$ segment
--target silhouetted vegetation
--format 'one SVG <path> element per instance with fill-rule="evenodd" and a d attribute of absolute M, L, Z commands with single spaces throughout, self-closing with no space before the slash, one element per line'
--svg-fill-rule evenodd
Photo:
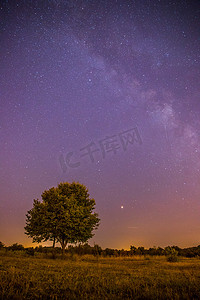
<path fill-rule="evenodd" d="M 0 241 L 0 249 L 3 249 L 5 245 L 3 245 L 5 244 Z"/>
<path fill-rule="evenodd" d="M 69 245 L 65 250 L 65 254 L 74 255 L 88 255 L 108 257 L 125 257 L 130 256 L 128 257 L 137 256 L 165 256 L 169 258 L 169 261 L 177 261 L 179 257 L 185 257 L 189 258 L 196 257 L 200 257 L 200 245 L 195 247 L 185 248 L 180 248 L 177 246 L 168 246 L 164 248 L 158 247 L 149 248 L 147 249 L 143 247 L 136 247 L 131 245 L 130 250 L 106 248 L 102 249 L 99 245 L 95 244 L 92 246 L 87 243 L 75 245 Z M 41 253 L 46 254 L 50 256 L 53 252 L 55 257 L 62 254 L 62 247 L 51 247 L 39 245 L 34 248 L 32 247 L 25 248 L 22 244 L 15 243 L 10 246 L 5 246 L 0 240 L 0 250 L 4 249 L 7 251 L 21 251 L 27 255 L 34 256 L 34 254 Z"/>
<path fill-rule="evenodd" d="M 24 249 L 23 245 L 16 243 L 12 244 L 12 245 L 7 247 L 8 250 L 15 251 L 20 250 L 24 250 Z"/>

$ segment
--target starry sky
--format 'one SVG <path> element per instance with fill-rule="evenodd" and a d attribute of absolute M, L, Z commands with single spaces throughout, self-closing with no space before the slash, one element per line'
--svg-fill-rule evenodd
<path fill-rule="evenodd" d="M 88 187 L 90 194 L 96 201 L 96 209 L 102 222 L 89 244 L 96 243 L 103 247 L 129 249 L 130 245 L 149 247 L 175 245 L 182 247 L 200 245 L 200 1 L 146 0 L 125 1 L 115 0 L 103 1 L 92 0 L 0 1 L 0 175 L 0 240 L 7 245 L 17 242 L 26 246 L 31 245 L 31 239 L 24 235 L 25 213 L 32 208 L 33 199 L 41 198 L 41 193 L 62 181 L 78 181 Z"/>

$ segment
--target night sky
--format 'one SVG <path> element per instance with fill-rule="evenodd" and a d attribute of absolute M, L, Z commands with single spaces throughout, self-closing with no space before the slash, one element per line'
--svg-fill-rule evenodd
<path fill-rule="evenodd" d="M 17 242 L 27 246 L 33 241 L 24 235 L 25 215 L 32 207 L 33 199 L 41 198 L 41 193 L 62 181 L 67 182 L 78 181 L 88 187 L 90 195 L 96 200 L 96 209 L 102 222 L 89 244 L 97 243 L 102 247 L 129 249 L 130 245 L 149 247 L 158 246 L 177 245 L 181 247 L 200 245 L 200 1 L 140 1 L 121 1 L 73 0 L 30 1 L 0 1 L 0 170 L 0 240 L 7 245 Z"/>

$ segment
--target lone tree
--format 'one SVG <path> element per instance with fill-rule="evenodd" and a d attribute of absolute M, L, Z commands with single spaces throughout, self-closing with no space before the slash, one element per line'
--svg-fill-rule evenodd
<path fill-rule="evenodd" d="M 53 241 L 53 247 L 55 246 L 55 242 L 60 242 L 63 254 L 68 243 L 85 242 L 94 235 L 92 231 L 98 227 L 100 220 L 97 213 L 93 212 L 95 205 L 95 200 L 90 198 L 87 188 L 83 185 L 79 183 L 74 182 L 72 183 L 61 183 L 55 188 L 53 187 L 48 190 L 45 190 L 42 194 L 42 201 L 36 200 L 34 198 L 33 208 L 26 213 L 26 221 L 25 232 L 29 237 L 33 238 L 33 242 Z"/>

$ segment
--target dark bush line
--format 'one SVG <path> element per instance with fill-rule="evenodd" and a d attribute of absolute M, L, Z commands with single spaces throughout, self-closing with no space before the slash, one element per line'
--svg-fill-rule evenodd
<path fill-rule="evenodd" d="M 65 252 L 72 255 L 76 254 L 79 255 L 85 255 L 87 254 L 97 256 L 107 256 L 111 257 L 124 256 L 145 255 L 156 256 L 166 256 L 170 257 L 173 256 L 171 259 L 173 260 L 175 256 L 181 256 L 190 258 L 200 256 L 200 245 L 196 247 L 184 248 L 183 249 L 176 246 L 168 246 L 164 248 L 159 247 L 155 247 L 147 249 L 140 247 L 130 246 L 130 250 L 126 250 L 122 249 L 121 250 L 108 248 L 103 249 L 98 245 L 90 246 L 88 243 L 76 246 L 69 245 Z M 56 257 L 56 254 L 61 254 L 62 252 L 60 247 L 56 247 L 54 248 L 50 247 L 36 246 L 35 248 L 31 247 L 25 248 L 23 245 L 16 243 L 10 246 L 6 246 L 0 241 L 0 249 L 4 249 L 7 251 L 15 251 L 24 250 L 28 255 L 32 256 L 36 253 L 54 254 L 52 255 Z"/>
<path fill-rule="evenodd" d="M 183 248 L 183 249 L 177 246 L 168 246 L 164 248 L 158 247 L 157 248 L 155 247 L 147 249 L 146 249 L 143 247 L 139 247 L 137 248 L 133 246 L 130 247 L 130 251 L 132 254 L 141 255 L 154 255 L 159 256 L 163 255 L 167 256 L 172 253 L 174 254 L 172 255 L 187 257 L 193 257 L 200 256 L 200 245 L 196 247 Z"/>

